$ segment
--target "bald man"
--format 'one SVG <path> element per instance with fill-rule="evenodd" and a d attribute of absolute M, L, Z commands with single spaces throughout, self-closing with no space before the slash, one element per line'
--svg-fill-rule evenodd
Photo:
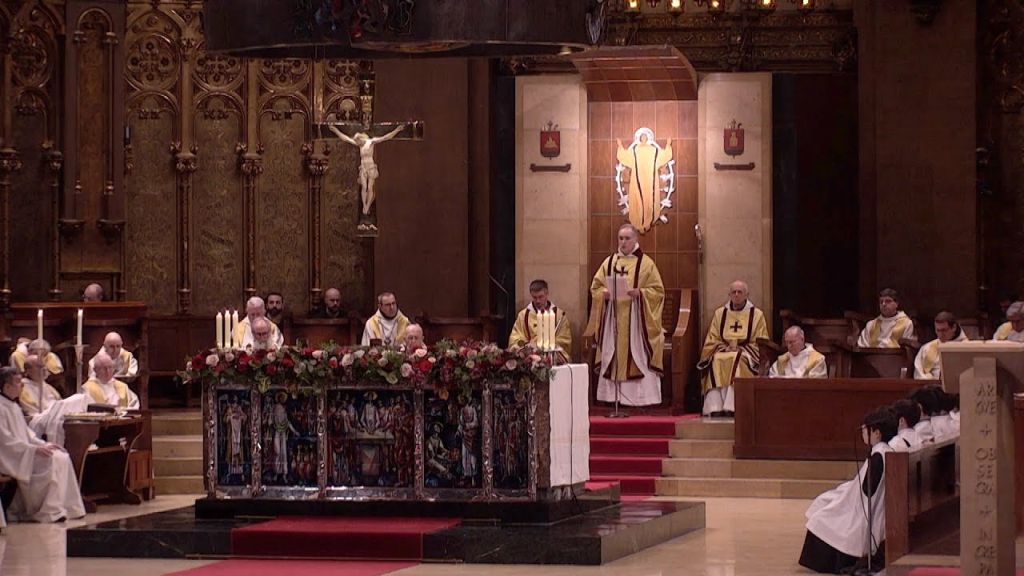
<path fill-rule="evenodd" d="M 23 338 L 19 340 L 15 350 L 10 357 L 10 366 L 14 368 L 19 372 L 24 372 L 24 360 L 29 355 L 35 355 L 42 359 L 47 370 L 46 378 L 49 379 L 54 376 L 60 375 L 64 372 L 64 368 L 59 357 L 51 351 L 51 347 L 48 341 L 44 339 L 30 340 Z"/>
<path fill-rule="evenodd" d="M 1024 342 L 1024 301 L 1014 301 L 1006 311 L 1007 321 L 998 327 L 992 340 L 999 341 Z"/>
<path fill-rule="evenodd" d="M 31 418 L 62 399 L 61 395 L 55 388 L 45 381 L 47 372 L 41 359 L 35 355 L 28 355 L 24 361 L 24 373 L 22 379 L 23 385 L 19 400 L 22 410 L 27 417 Z"/>
<path fill-rule="evenodd" d="M 253 338 L 252 350 L 274 350 L 278 348 L 272 340 L 272 322 L 266 318 L 259 317 L 252 321 L 251 326 Z"/>
<path fill-rule="evenodd" d="M 84 289 L 82 298 L 83 302 L 102 302 L 104 299 L 104 288 L 99 284 L 94 283 L 90 284 Z"/>
<path fill-rule="evenodd" d="M 805 335 L 803 329 L 798 326 L 792 326 L 784 333 L 784 342 L 787 352 L 778 357 L 769 369 L 769 377 L 796 378 L 827 378 L 827 371 L 825 357 L 814 349 L 813 345 L 805 342 Z"/>
<path fill-rule="evenodd" d="M 419 349 L 425 348 L 424 335 L 422 327 L 416 323 L 411 323 L 406 329 L 404 340 L 404 344 L 405 352 L 410 355 Z"/>
<path fill-rule="evenodd" d="M 105 337 L 102 349 L 97 355 L 102 352 L 107 354 L 114 362 L 114 378 L 135 378 L 138 373 L 138 363 L 133 354 L 129 351 L 123 348 L 123 338 L 116 332 L 109 332 Z M 89 362 L 89 367 L 88 374 L 90 378 L 95 378 L 94 362 L 96 355 Z"/>
<path fill-rule="evenodd" d="M 246 308 L 246 317 L 239 322 L 234 332 L 234 340 L 240 348 L 246 348 L 254 345 L 254 338 L 252 328 L 252 322 L 258 318 L 262 318 L 266 319 L 266 309 L 263 299 L 259 297 L 252 297 L 247 301 Z M 266 321 L 270 323 L 271 331 L 269 342 L 273 348 L 280 348 L 284 343 L 283 335 L 275 324 L 269 320 Z"/>
<path fill-rule="evenodd" d="M 333 287 L 327 289 L 324 293 L 324 300 L 321 306 L 311 312 L 310 317 L 322 319 L 335 319 L 344 318 L 345 316 L 341 306 L 341 294 L 338 289 Z"/>
<path fill-rule="evenodd" d="M 697 368 L 702 373 L 702 384 L 705 395 L 703 415 L 715 417 L 729 417 L 734 415 L 735 398 L 733 392 L 732 382 L 735 377 L 752 377 L 758 374 L 760 358 L 757 343 L 758 338 L 770 339 L 763 312 L 749 300 L 748 283 L 738 280 L 730 284 L 728 302 L 716 310 L 710 323 Z"/>

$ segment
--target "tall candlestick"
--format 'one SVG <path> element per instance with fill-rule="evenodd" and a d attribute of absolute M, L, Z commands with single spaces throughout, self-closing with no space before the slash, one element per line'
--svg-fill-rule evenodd
<path fill-rule="evenodd" d="M 43 339 L 43 310 L 38 308 L 37 317 L 37 339 Z"/>
<path fill-rule="evenodd" d="M 77 309 L 77 343 L 79 346 L 83 345 L 83 309 Z"/>
<path fill-rule="evenodd" d="M 221 312 L 216 313 L 216 340 L 215 340 L 217 349 L 221 349 L 225 348 L 224 343 L 224 331 L 223 316 Z"/>

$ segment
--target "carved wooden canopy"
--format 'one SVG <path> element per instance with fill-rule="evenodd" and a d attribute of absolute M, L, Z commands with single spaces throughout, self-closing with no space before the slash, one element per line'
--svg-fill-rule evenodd
<path fill-rule="evenodd" d="M 571 59 L 581 74 L 591 102 L 673 100 L 696 100 L 698 80 L 696 72 L 688 60 L 673 46 L 631 46 L 627 47 L 604 47 L 573 55 Z"/>
<path fill-rule="evenodd" d="M 205 0 L 204 11 L 206 47 L 210 52 L 225 52 L 239 56 L 277 58 L 380 58 L 400 56 L 499 56 L 553 54 L 580 50 L 596 42 L 604 25 L 604 5 L 586 0 L 474 0 L 470 2 L 441 2 L 418 0 L 362 0 L 355 2 L 335 0 Z"/>

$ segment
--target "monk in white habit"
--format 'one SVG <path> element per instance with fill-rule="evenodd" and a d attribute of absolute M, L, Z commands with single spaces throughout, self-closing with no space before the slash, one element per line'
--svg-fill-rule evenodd
<path fill-rule="evenodd" d="M 952 313 L 943 310 L 934 318 L 934 327 L 937 338 L 923 345 L 916 356 L 914 364 L 915 369 L 914 374 L 914 379 L 932 379 L 941 380 L 941 367 L 939 347 L 939 343 L 954 341 L 958 342 L 968 340 Z"/>
<path fill-rule="evenodd" d="M 410 355 L 417 351 L 426 347 L 425 344 L 423 329 L 418 323 L 412 323 L 407 327 L 403 343 L 405 352 Z"/>
<path fill-rule="evenodd" d="M 131 410 L 141 408 L 138 396 L 123 382 L 114 378 L 114 361 L 102 350 L 94 359 L 95 377 L 91 378 L 83 384 L 81 393 L 75 394 L 56 403 L 30 420 L 30 426 L 38 435 L 43 436 L 59 445 L 63 445 L 64 439 L 63 423 L 65 415 L 87 412 L 90 404 L 103 404 L 123 410 Z"/>
<path fill-rule="evenodd" d="M 131 352 L 123 348 L 123 338 L 116 332 L 109 332 L 105 337 L 102 350 L 114 361 L 114 378 L 135 378 L 138 374 L 138 362 Z M 89 378 L 95 377 L 94 363 L 95 355 L 89 362 Z"/>
<path fill-rule="evenodd" d="M 875 410 L 865 416 L 861 429 L 863 442 L 870 447 L 870 455 L 854 478 L 818 496 L 807 510 L 806 537 L 799 560 L 800 565 L 820 573 L 837 574 L 846 573 L 870 554 L 874 566 L 884 566 L 884 558 L 875 559 L 875 555 L 884 556 L 885 512 L 884 454 L 893 451 L 888 442 L 897 434 L 897 417 L 891 408 L 884 407 Z M 869 516 L 871 520 L 869 538 Z"/>
<path fill-rule="evenodd" d="M 803 329 L 798 326 L 792 326 L 784 333 L 784 343 L 788 351 L 779 356 L 769 369 L 769 377 L 799 378 L 827 378 L 827 368 L 824 355 L 814 349 L 813 345 L 805 342 L 805 335 Z"/>
<path fill-rule="evenodd" d="M 378 310 L 366 321 L 361 343 L 364 346 L 370 346 L 372 340 L 378 341 L 385 346 L 398 346 L 404 339 L 406 331 L 411 321 L 399 310 L 395 295 L 390 292 L 384 292 L 377 296 Z"/>
<path fill-rule="evenodd" d="M 0 470 L 17 480 L 17 491 L 9 512 L 12 521 L 54 522 L 85 517 L 86 513 L 70 458 L 60 446 L 40 440 L 26 424 L 19 402 L 22 386 L 21 377 L 12 367 L 0 368 L 3 396 L 0 400 Z M 0 526 L 5 526 L 6 522 L 0 512 Z"/>
<path fill-rule="evenodd" d="M 901 339 L 915 339 L 913 321 L 900 309 L 899 295 L 895 290 L 887 288 L 880 291 L 879 296 L 879 316 L 868 322 L 859 334 L 857 346 L 861 348 L 899 348 Z"/>
<path fill-rule="evenodd" d="M 44 364 L 48 372 L 47 378 L 64 373 L 64 368 L 59 357 L 51 351 L 51 347 L 48 341 L 44 339 L 36 339 L 30 341 L 26 339 L 19 339 L 18 345 L 10 357 L 10 366 L 15 368 L 20 372 L 24 372 L 24 359 L 29 355 L 35 355 L 44 360 Z"/>
<path fill-rule="evenodd" d="M 763 312 L 749 300 L 749 288 L 745 282 L 737 280 L 730 284 L 728 302 L 715 311 L 706 336 L 697 367 L 701 373 L 704 395 L 703 415 L 717 417 L 733 416 L 735 411 L 735 400 L 732 383 L 735 377 L 752 377 L 758 374 L 760 361 L 757 340 L 770 338 Z"/>
<path fill-rule="evenodd" d="M 246 317 L 240 320 L 233 333 L 234 342 L 238 348 L 244 349 L 253 345 L 254 339 L 252 329 L 252 322 L 258 318 L 266 318 L 266 309 L 265 304 L 262 298 L 254 296 L 247 301 L 246 306 Z M 279 348 L 283 345 L 284 341 L 283 335 L 280 331 L 277 326 L 268 320 L 271 326 L 271 330 L 270 341 L 274 348 Z"/>
<path fill-rule="evenodd" d="M 24 374 L 22 380 L 23 385 L 19 401 L 26 416 L 30 418 L 62 399 L 61 394 L 51 385 L 45 381 L 46 370 L 41 359 L 35 355 L 28 355 L 24 361 Z"/>
<path fill-rule="evenodd" d="M 555 325 L 554 344 L 562 354 L 563 360 L 567 360 L 572 348 L 572 339 L 571 324 L 564 310 L 557 307 L 549 299 L 549 289 L 546 281 L 540 279 L 532 281 L 529 288 L 531 303 L 518 314 L 509 337 L 509 346 L 524 346 L 528 344 L 539 347 L 539 336 L 538 332 L 540 312 L 553 312 Z"/>
<path fill-rule="evenodd" d="M 618 251 L 605 259 L 595 274 L 591 285 L 592 309 L 586 334 L 595 338 L 599 354 L 597 366 L 599 376 L 597 394 L 597 400 L 605 402 L 618 402 L 632 406 L 661 404 L 661 379 L 663 371 L 664 334 L 661 320 L 665 290 L 659 271 L 653 259 L 640 249 L 638 229 L 631 224 L 623 224 L 618 231 Z"/>
<path fill-rule="evenodd" d="M 999 326 L 995 332 L 993 340 L 998 341 L 1024 342 L 1024 301 L 1014 301 L 1006 311 L 1007 321 Z"/>

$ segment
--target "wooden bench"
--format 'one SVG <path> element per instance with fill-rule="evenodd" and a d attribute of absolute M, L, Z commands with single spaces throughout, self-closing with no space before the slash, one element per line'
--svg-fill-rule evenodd
<path fill-rule="evenodd" d="M 958 534 L 960 518 L 960 497 L 958 483 L 958 450 L 955 438 L 936 444 L 928 444 L 914 452 L 891 452 L 885 454 L 885 538 L 886 566 L 891 564 L 906 554 L 935 552 L 928 548 Z"/>
<path fill-rule="evenodd" d="M 477 317 L 441 317 L 425 315 L 410 317 L 412 321 L 421 325 L 424 333 L 424 340 L 428 345 L 432 345 L 443 339 L 449 339 L 459 342 L 469 340 L 487 342 L 494 342 L 497 338 L 497 324 L 498 318 L 485 313 Z"/>

